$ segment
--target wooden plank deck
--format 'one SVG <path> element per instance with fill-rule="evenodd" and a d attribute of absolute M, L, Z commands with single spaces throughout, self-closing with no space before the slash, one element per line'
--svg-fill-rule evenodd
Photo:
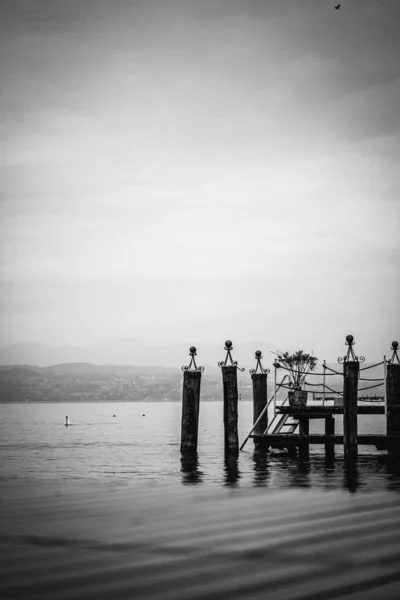
<path fill-rule="evenodd" d="M 264 600 L 269 597 L 278 600 L 392 600 L 400 598 L 400 495 L 394 492 L 363 494 L 309 490 L 271 491 L 267 489 L 206 488 L 197 486 L 131 486 L 57 480 L 3 482 L 1 493 L 1 532 L 0 545 L 2 558 L 1 599 L 66 600 L 76 599 L 183 600 Z"/>

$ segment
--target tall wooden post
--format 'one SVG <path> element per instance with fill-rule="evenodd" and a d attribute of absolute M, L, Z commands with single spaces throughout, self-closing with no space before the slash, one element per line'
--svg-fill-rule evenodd
<path fill-rule="evenodd" d="M 235 366 L 223 366 L 222 369 L 224 402 L 224 442 L 225 454 L 238 456 L 239 452 L 238 425 L 238 399 L 237 376 L 237 371 Z"/>
<path fill-rule="evenodd" d="M 218 363 L 222 370 L 223 387 L 224 419 L 224 446 L 226 455 L 238 456 L 239 452 L 238 425 L 238 397 L 237 374 L 237 369 L 244 370 L 238 367 L 237 362 L 233 362 L 231 352 L 233 347 L 231 341 L 227 340 L 225 344 L 225 350 L 227 350 L 227 355 L 225 360 Z M 227 363 L 229 359 L 230 364 Z"/>
<path fill-rule="evenodd" d="M 347 354 L 343 359 L 337 359 L 343 363 L 343 374 L 344 378 L 343 385 L 343 413 L 344 451 L 345 457 L 352 458 L 357 458 L 358 452 L 358 442 L 357 438 L 358 434 L 357 395 L 358 391 L 359 362 L 358 358 L 354 353 L 352 346 L 354 345 L 354 339 L 352 335 L 346 336 L 346 343 L 349 347 Z M 360 357 L 363 363 L 364 358 Z"/>
<path fill-rule="evenodd" d="M 196 349 L 193 345 L 190 349 L 191 360 L 189 366 L 181 367 L 184 374 L 183 383 L 182 410 L 181 435 L 181 447 L 180 449 L 182 453 L 197 453 L 200 395 L 201 375 L 205 367 L 197 367 L 195 360 L 196 353 Z"/>
<path fill-rule="evenodd" d="M 305 438 L 299 442 L 299 458 L 301 462 L 305 462 L 309 461 L 309 417 L 299 417 L 299 432 L 300 436 L 305 436 Z"/>
<path fill-rule="evenodd" d="M 398 342 L 394 341 L 392 345 L 393 354 L 391 359 L 387 361 L 386 380 L 386 394 L 387 408 L 386 412 L 387 432 L 387 436 L 395 436 L 399 438 L 389 443 L 389 449 L 390 453 L 400 454 L 400 361 L 398 353 Z"/>
<path fill-rule="evenodd" d="M 267 374 L 269 373 L 269 369 L 263 369 L 261 362 L 262 354 L 260 350 L 255 351 L 255 357 L 257 361 L 256 368 L 249 371 L 252 379 L 253 393 L 253 424 L 256 423 L 262 412 L 266 409 L 264 413 L 260 420 L 257 424 L 253 432 L 254 435 L 262 435 L 267 430 L 268 424 L 268 411 L 266 408 L 268 400 L 267 397 Z M 257 443 L 255 438 L 253 443 Z"/>
<path fill-rule="evenodd" d="M 335 433 L 335 419 L 333 415 L 325 416 L 325 436 L 333 436 Z M 327 461 L 333 460 L 335 455 L 335 446 L 333 441 L 325 441 L 325 456 Z"/>

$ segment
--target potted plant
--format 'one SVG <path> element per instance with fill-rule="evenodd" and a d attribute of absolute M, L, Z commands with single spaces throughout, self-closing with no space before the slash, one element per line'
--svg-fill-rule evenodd
<path fill-rule="evenodd" d="M 291 389 L 288 394 L 289 400 L 289 405 L 293 407 L 299 407 L 306 406 L 307 402 L 307 391 L 302 389 L 307 376 L 311 372 L 315 370 L 319 358 L 306 353 L 302 350 L 298 350 L 292 354 L 285 352 L 276 352 L 276 358 L 275 365 L 284 368 L 288 371 L 291 378 Z"/>

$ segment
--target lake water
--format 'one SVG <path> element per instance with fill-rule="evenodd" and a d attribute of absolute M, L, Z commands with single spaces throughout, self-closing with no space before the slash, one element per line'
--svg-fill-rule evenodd
<path fill-rule="evenodd" d="M 251 439 L 238 459 L 225 460 L 223 452 L 222 402 L 209 402 L 201 404 L 200 415 L 198 457 L 190 459 L 180 457 L 180 441 L 181 403 L 159 403 L 46 403 L 6 404 L 0 405 L 1 453 L 0 477 L 3 481 L 18 478 L 44 478 L 93 479 L 104 481 L 149 482 L 163 482 L 183 485 L 221 486 L 226 485 L 243 487 L 264 486 L 275 489 L 292 487 L 334 489 L 347 489 L 351 491 L 388 490 L 400 490 L 400 467 L 387 461 L 386 452 L 378 452 L 373 448 L 359 447 L 360 455 L 356 466 L 348 470 L 344 464 L 342 446 L 336 446 L 336 460 L 329 464 L 325 461 L 323 448 L 311 447 L 310 462 L 302 463 L 283 454 L 273 456 L 254 451 Z M 360 416 L 359 421 L 359 433 L 385 433 L 385 421 L 383 416 Z M 252 426 L 252 402 L 240 402 L 239 407 L 239 433 L 241 443 Z M 336 416 L 336 433 L 342 432 L 342 417 Z M 312 431 L 323 431 L 321 421 L 314 421 Z M 64 426 L 66 414 L 72 425 L 68 428 Z"/>

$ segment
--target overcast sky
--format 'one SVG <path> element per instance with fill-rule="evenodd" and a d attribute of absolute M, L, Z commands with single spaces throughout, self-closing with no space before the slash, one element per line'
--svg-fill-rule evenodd
<path fill-rule="evenodd" d="M 1 106 L 1 344 L 31 341 L 53 344 L 90 344 L 108 338 L 135 337 L 154 342 L 181 342 L 200 346 L 204 342 L 264 340 L 285 350 L 305 349 L 331 360 L 343 351 L 346 333 L 355 335 L 357 352 L 369 358 L 381 356 L 400 335 L 400 229 L 400 3 L 396 0 L 343 0 L 339 11 L 331 0 L 2 0 L 0 6 Z"/>

